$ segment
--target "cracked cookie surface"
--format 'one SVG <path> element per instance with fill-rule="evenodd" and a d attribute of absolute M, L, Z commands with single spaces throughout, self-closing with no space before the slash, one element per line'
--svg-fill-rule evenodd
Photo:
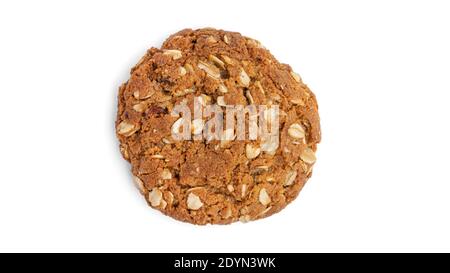
<path fill-rule="evenodd" d="M 208 28 L 196 30 L 186 29 L 170 36 L 163 44 L 161 49 L 151 48 L 131 71 L 130 79 L 119 88 L 116 133 L 120 143 L 120 150 L 124 158 L 131 163 L 134 181 L 150 206 L 175 219 L 196 224 L 228 224 L 239 220 L 245 222 L 269 216 L 279 211 L 295 199 L 310 176 L 316 159 L 315 152 L 321 137 L 317 102 L 314 95 L 289 65 L 279 63 L 259 42 L 236 33 Z M 172 136 L 173 127 L 179 118 L 170 114 L 175 106 L 183 103 L 193 108 L 195 99 L 199 99 L 203 105 L 215 104 L 224 108 L 228 105 L 278 105 L 280 110 L 279 121 L 279 137 L 276 145 L 269 139 L 219 141 L 215 140 L 174 140 Z M 203 120 L 193 120 L 192 132 L 201 131 Z"/>

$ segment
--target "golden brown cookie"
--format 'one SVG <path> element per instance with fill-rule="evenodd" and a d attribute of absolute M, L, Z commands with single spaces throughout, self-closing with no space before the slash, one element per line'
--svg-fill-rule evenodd
<path fill-rule="evenodd" d="M 163 44 L 161 49 L 151 48 L 132 70 L 130 78 L 119 90 L 116 129 L 123 157 L 130 162 L 135 181 L 150 206 L 176 219 L 196 224 L 227 224 L 240 220 L 245 222 L 269 216 L 281 210 L 296 197 L 309 177 L 316 159 L 315 152 L 321 137 L 317 102 L 314 95 L 289 65 L 279 63 L 259 42 L 236 33 L 208 28 L 196 30 L 185 29 L 169 37 Z M 192 139 L 177 140 L 174 136 L 174 130 L 178 130 L 180 116 L 173 113 L 178 105 L 184 105 L 194 112 L 195 100 L 203 106 L 215 105 L 224 111 L 232 105 L 265 105 L 268 109 L 261 114 L 270 120 L 271 110 L 278 106 L 278 133 L 275 137 L 251 139 L 248 132 L 245 139 L 237 139 L 235 130 L 230 138 L 222 138 L 230 131 L 220 134 L 220 139 L 203 138 L 207 120 L 204 116 L 197 120 L 191 119 L 189 130 Z"/>

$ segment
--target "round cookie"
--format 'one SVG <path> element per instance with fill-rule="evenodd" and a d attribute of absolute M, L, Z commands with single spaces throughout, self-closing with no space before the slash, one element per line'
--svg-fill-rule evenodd
<path fill-rule="evenodd" d="M 208 28 L 196 30 L 186 29 L 170 36 L 163 44 L 161 49 L 151 48 L 132 70 L 130 78 L 119 90 L 116 131 L 123 157 L 131 163 L 134 179 L 149 205 L 178 220 L 196 224 L 227 224 L 240 220 L 245 222 L 266 217 L 278 212 L 295 199 L 311 174 L 316 148 L 321 139 L 317 101 L 314 95 L 289 65 L 279 63 L 259 42 L 236 33 Z M 232 131 L 232 138 L 176 140 L 173 129 L 181 118 L 173 113 L 177 106 L 184 105 L 194 112 L 196 99 L 202 106 L 215 105 L 225 111 L 228 105 L 265 105 L 268 109 L 261 116 L 271 115 L 270 109 L 278 107 L 278 133 L 275 137 L 251 139 L 248 132 L 245 139 L 238 140 Z M 202 116 L 200 122 L 192 121 L 189 133 L 202 137 L 206 121 Z"/>

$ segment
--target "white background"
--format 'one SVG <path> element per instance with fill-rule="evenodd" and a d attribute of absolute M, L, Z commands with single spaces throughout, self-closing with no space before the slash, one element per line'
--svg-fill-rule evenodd
<path fill-rule="evenodd" d="M 450 130 L 449 126 L 450 72 L 450 21 L 448 1 L 260 1 L 1 1 L 0 8 L 0 251 L 122 251 L 167 252 L 268 251 L 309 252 L 450 251 Z M 160 46 L 166 36 L 183 28 L 198 28 L 207 26 L 237 31 L 261 41 L 280 61 L 291 64 L 315 93 L 319 103 L 323 135 L 313 176 L 297 199 L 283 211 L 267 219 L 247 224 L 200 227 L 175 221 L 148 207 L 132 183 L 128 164 L 121 158 L 114 132 L 117 88 L 128 78 L 129 70 L 150 46 Z"/>

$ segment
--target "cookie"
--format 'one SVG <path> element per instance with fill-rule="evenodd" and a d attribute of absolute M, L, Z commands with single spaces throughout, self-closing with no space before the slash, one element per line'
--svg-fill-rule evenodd
<path fill-rule="evenodd" d="M 245 222 L 267 217 L 278 212 L 295 199 L 310 176 L 316 159 L 315 152 L 321 138 L 317 103 L 315 96 L 289 65 L 279 63 L 258 41 L 234 32 L 206 28 L 197 30 L 186 29 L 172 35 L 163 44 L 161 49 L 151 48 L 131 71 L 130 79 L 119 88 L 116 132 L 123 157 L 130 162 L 135 182 L 150 206 L 175 219 L 195 224 L 228 224 L 239 220 Z"/>

